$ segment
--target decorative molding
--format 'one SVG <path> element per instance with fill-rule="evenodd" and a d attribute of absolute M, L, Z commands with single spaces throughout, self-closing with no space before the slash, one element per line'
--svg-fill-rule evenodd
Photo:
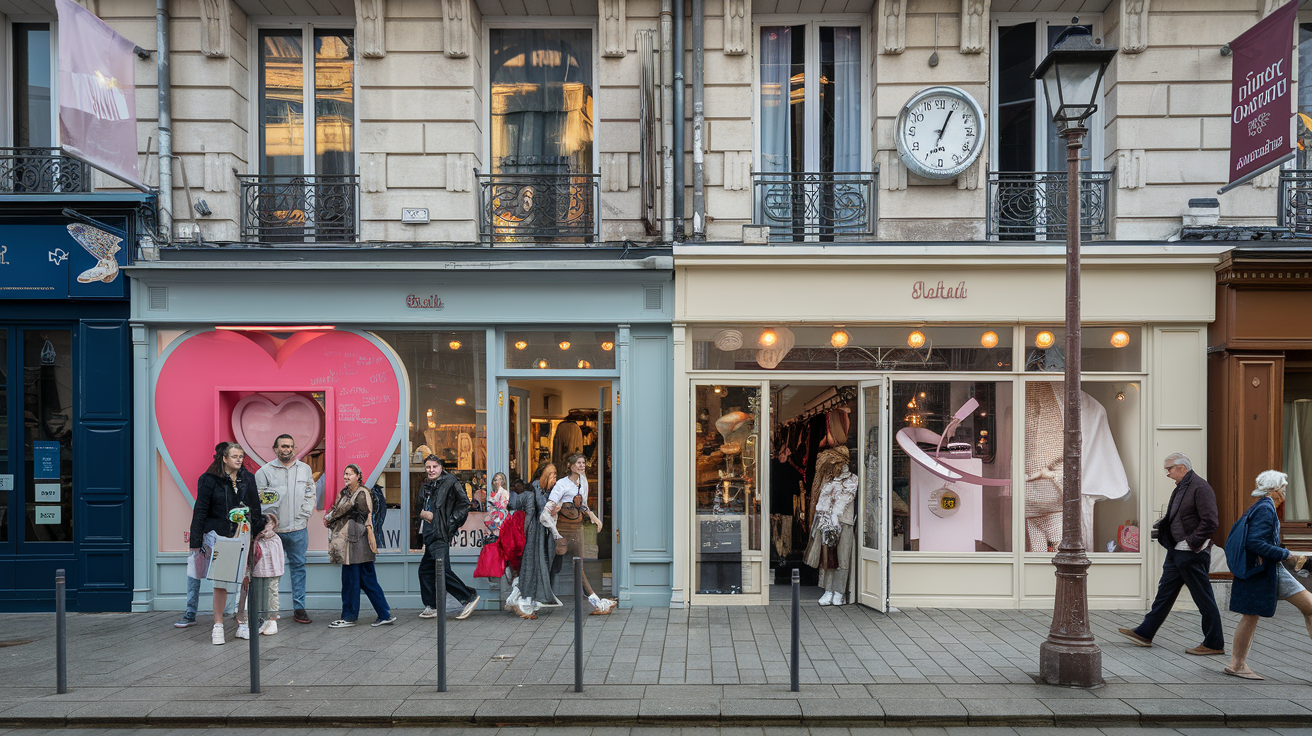
<path fill-rule="evenodd" d="M 725 151 L 724 157 L 723 188 L 729 191 L 748 191 L 751 186 L 751 171 L 752 157 L 750 151 Z"/>
<path fill-rule="evenodd" d="M 986 50 L 990 32 L 989 9 L 989 3 L 985 0 L 962 0 L 961 7 L 960 52 L 964 54 L 977 54 L 982 53 Z"/>
<path fill-rule="evenodd" d="M 1268 170 L 1250 180 L 1250 184 L 1257 189 L 1269 189 L 1277 187 L 1279 183 L 1281 169 L 1277 167 Z"/>
<path fill-rule="evenodd" d="M 1288 0 L 1258 0 L 1258 8 L 1261 18 L 1265 18 L 1277 9 L 1285 5 Z"/>
<path fill-rule="evenodd" d="M 376 193 L 385 191 L 387 187 L 386 182 L 386 163 L 387 153 L 363 153 L 359 155 L 360 169 L 360 178 L 362 191 L 366 193 Z"/>
<path fill-rule="evenodd" d="M 960 190 L 967 190 L 972 191 L 980 188 L 981 172 L 983 169 L 982 162 L 986 156 L 980 154 L 970 166 L 957 177 L 957 188 Z"/>
<path fill-rule="evenodd" d="M 603 192 L 626 192 L 629 187 L 629 154 L 624 152 L 609 152 L 601 154 L 601 186 Z"/>
<path fill-rule="evenodd" d="M 356 16 L 356 33 L 357 43 L 360 54 L 363 58 L 383 58 L 385 54 L 384 24 L 385 10 L 384 0 L 355 0 Z"/>
<path fill-rule="evenodd" d="M 1135 190 L 1145 187 L 1146 177 L 1145 153 L 1144 149 L 1133 149 L 1131 150 L 1119 150 L 1116 154 L 1117 185 L 1119 189 Z"/>
<path fill-rule="evenodd" d="M 1150 0 L 1123 0 L 1121 8 L 1120 29 L 1120 53 L 1137 54 L 1143 52 L 1148 47 L 1148 29 Z"/>
<path fill-rule="evenodd" d="M 446 154 L 446 190 L 454 192 L 466 192 L 472 190 L 474 160 L 472 153 Z"/>
<path fill-rule="evenodd" d="M 200 37 L 202 54 L 210 58 L 227 58 L 229 54 L 231 30 L 231 9 L 230 0 L 198 0 L 201 14 L 201 30 Z M 96 0 L 87 0 L 88 3 Z"/>
<path fill-rule="evenodd" d="M 624 57 L 627 52 L 626 9 L 626 0 L 601 0 L 601 23 L 602 57 Z"/>
<path fill-rule="evenodd" d="M 879 165 L 879 178 L 881 188 L 887 191 L 901 191 L 907 189 L 908 175 L 907 169 L 896 151 L 886 150 L 878 152 L 877 157 Z"/>
<path fill-rule="evenodd" d="M 450 58 L 467 58 L 470 53 L 470 38 L 471 34 L 470 23 L 470 0 L 443 0 L 444 54 Z"/>
<path fill-rule="evenodd" d="M 751 17 L 751 0 L 723 0 L 725 8 L 723 22 L 724 30 L 723 51 L 724 55 L 743 55 L 747 53 L 751 45 L 750 41 Z"/>
<path fill-rule="evenodd" d="M 235 182 L 234 169 L 239 168 L 236 157 L 229 153 L 206 152 L 203 157 L 202 182 L 203 191 L 221 193 L 231 191 Z"/>
<path fill-rule="evenodd" d="M 877 7 L 878 16 L 875 20 L 879 39 L 879 51 L 883 54 L 901 54 L 905 50 L 906 42 L 906 10 L 907 0 L 879 0 Z"/>

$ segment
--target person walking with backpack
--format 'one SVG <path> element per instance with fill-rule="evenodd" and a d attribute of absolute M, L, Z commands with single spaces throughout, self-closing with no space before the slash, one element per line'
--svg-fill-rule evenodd
<path fill-rule="evenodd" d="M 420 618 L 435 618 L 445 612 L 445 601 L 438 601 L 436 591 L 436 556 L 442 554 L 446 589 L 464 608 L 455 618 L 462 620 L 468 618 L 481 600 L 479 595 L 452 571 L 450 556 L 450 540 L 467 520 L 470 501 L 454 476 L 444 471 L 444 461 L 435 455 L 429 455 L 423 460 L 427 479 L 421 487 L 420 529 L 424 544 L 424 554 L 418 569 L 421 597 L 425 607 Z"/>
<path fill-rule="evenodd" d="M 343 628 L 355 626 L 358 619 L 361 589 L 366 594 L 379 617 L 370 625 L 377 627 L 394 623 L 397 619 L 391 613 L 383 591 L 378 582 L 374 564 L 377 552 L 372 527 L 372 501 L 369 489 L 362 485 L 364 479 L 358 465 L 348 464 L 342 474 L 345 486 L 339 493 L 336 501 L 323 521 L 331 530 L 329 545 L 329 560 L 342 565 L 342 617 L 330 623 L 329 628 Z"/>
<path fill-rule="evenodd" d="M 1231 661 L 1223 670 L 1227 674 L 1250 680 L 1265 680 L 1249 668 L 1246 660 L 1252 644 L 1259 618 L 1274 616 L 1277 600 L 1288 600 L 1303 614 L 1307 630 L 1312 637 L 1312 596 L 1281 562 L 1292 558 L 1298 571 L 1307 559 L 1281 547 L 1280 522 L 1276 507 L 1284 502 L 1288 475 L 1279 471 L 1267 470 L 1258 475 L 1252 496 L 1260 497 L 1237 523 L 1227 541 L 1226 552 L 1234 577 L 1229 607 L 1230 611 L 1242 614 L 1234 632 Z"/>
<path fill-rule="evenodd" d="M 1176 452 L 1167 456 L 1164 461 L 1165 474 L 1177 484 L 1168 503 L 1166 514 L 1157 526 L 1157 540 L 1167 551 L 1156 597 L 1150 611 L 1136 629 L 1118 628 L 1118 632 L 1139 646 L 1150 647 L 1154 636 L 1169 614 L 1182 587 L 1188 587 L 1194 602 L 1201 613 L 1204 640 L 1201 645 L 1185 650 L 1187 654 L 1202 656 L 1224 654 L 1224 637 L 1221 618 L 1210 583 L 1211 539 L 1219 523 L 1215 494 L 1210 485 L 1193 471 L 1191 460 L 1184 454 Z"/>

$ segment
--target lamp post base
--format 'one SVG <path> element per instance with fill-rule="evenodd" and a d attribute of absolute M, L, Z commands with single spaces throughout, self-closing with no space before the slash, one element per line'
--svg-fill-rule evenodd
<path fill-rule="evenodd" d="M 1046 641 L 1040 645 L 1039 669 L 1041 678 L 1046 684 L 1071 687 L 1092 688 L 1105 684 L 1102 673 L 1101 651 L 1095 642 L 1089 623 L 1087 611 L 1087 569 L 1091 564 L 1083 549 L 1059 550 L 1053 561 L 1056 568 L 1056 593 L 1053 623 Z"/>

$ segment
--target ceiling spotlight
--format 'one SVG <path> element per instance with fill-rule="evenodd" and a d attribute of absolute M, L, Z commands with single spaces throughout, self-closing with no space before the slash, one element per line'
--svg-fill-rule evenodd
<path fill-rule="evenodd" d="M 713 392 L 718 395 L 722 394 L 723 392 L 723 387 L 718 385 L 713 387 Z"/>
<path fill-rule="evenodd" d="M 540 369 L 547 369 L 549 364 L 545 359 L 540 359 L 537 363 L 537 367 Z"/>
<path fill-rule="evenodd" d="M 851 338 L 850 333 L 840 328 L 831 335 L 830 344 L 835 348 L 845 348 L 849 343 Z"/>
<path fill-rule="evenodd" d="M 768 348 L 773 347 L 778 341 L 779 337 L 777 332 L 767 327 L 761 334 L 758 340 L 760 346 Z"/>
<path fill-rule="evenodd" d="M 923 347 L 926 341 L 926 337 L 923 332 L 916 330 L 910 333 L 907 339 L 907 345 L 913 349 L 917 349 Z"/>
<path fill-rule="evenodd" d="M 1035 347 L 1042 349 L 1052 348 L 1055 343 L 1055 335 L 1050 331 L 1044 330 L 1036 335 L 1034 343 Z"/>
<path fill-rule="evenodd" d="M 563 351 L 569 350 L 571 346 L 571 342 L 564 340 L 559 343 L 559 348 Z"/>
<path fill-rule="evenodd" d="M 997 346 L 999 341 L 999 337 L 997 333 L 993 331 L 987 331 L 981 335 L 980 343 L 983 347 L 992 349 Z"/>
<path fill-rule="evenodd" d="M 582 359 L 578 361 L 577 366 L 580 369 L 591 369 L 592 367 L 591 363 L 587 359 Z"/>
<path fill-rule="evenodd" d="M 1116 348 L 1122 348 L 1127 346 L 1130 341 L 1130 337 L 1127 331 L 1119 330 L 1113 333 L 1110 339 L 1111 345 Z"/>
<path fill-rule="evenodd" d="M 614 343 L 608 340 L 604 341 L 600 345 L 603 351 L 612 351 L 614 348 Z"/>
<path fill-rule="evenodd" d="M 1124 392 L 1118 392 L 1116 396 L 1116 400 L 1119 402 L 1123 402 L 1124 401 L 1126 397 Z"/>
<path fill-rule="evenodd" d="M 461 397 L 455 398 L 455 404 L 459 406 L 463 406 L 467 403 L 465 399 Z"/>
<path fill-rule="evenodd" d="M 526 341 L 521 340 L 514 343 L 514 347 L 518 350 L 523 350 L 527 348 L 528 344 Z"/>
<path fill-rule="evenodd" d="M 455 350 L 459 350 L 463 344 L 458 340 L 451 340 L 448 344 L 449 348 L 454 351 Z"/>

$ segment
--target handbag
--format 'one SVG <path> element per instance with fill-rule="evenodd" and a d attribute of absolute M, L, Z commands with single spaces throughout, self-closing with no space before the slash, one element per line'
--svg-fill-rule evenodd
<path fill-rule="evenodd" d="M 371 495 L 367 493 L 365 497 L 369 508 L 369 514 L 365 525 L 368 542 L 371 551 L 377 555 L 377 546 L 375 532 L 373 524 L 373 509 Z"/>

